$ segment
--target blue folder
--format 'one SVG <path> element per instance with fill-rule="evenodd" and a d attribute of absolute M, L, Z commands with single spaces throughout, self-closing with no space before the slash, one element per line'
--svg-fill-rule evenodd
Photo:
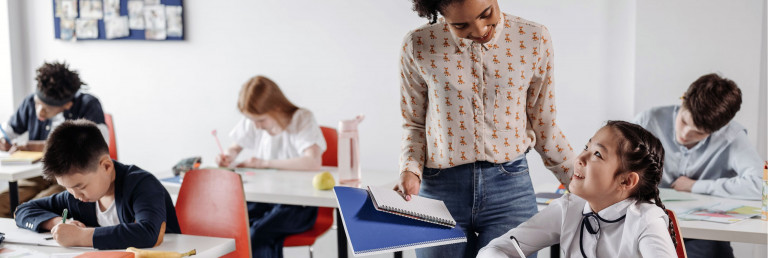
<path fill-rule="evenodd" d="M 462 229 L 458 226 L 451 228 L 417 220 L 385 212 L 377 211 L 374 207 L 368 192 L 364 189 L 338 186 L 334 190 L 345 230 L 351 247 L 355 255 L 369 255 L 399 251 L 425 247 L 436 246 L 462 242 L 466 242 L 466 237 Z"/>

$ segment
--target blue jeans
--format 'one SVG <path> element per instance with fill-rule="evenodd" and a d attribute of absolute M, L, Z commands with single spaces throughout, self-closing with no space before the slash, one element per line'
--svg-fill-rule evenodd
<path fill-rule="evenodd" d="M 317 216 L 317 207 L 310 207 L 278 204 L 247 202 L 250 227 L 252 257 L 270 257 L 283 258 L 283 241 L 286 236 L 303 232 L 308 230 L 313 227 Z"/>
<path fill-rule="evenodd" d="M 445 169 L 436 169 L 424 168 L 419 196 L 443 200 L 454 218 L 464 231 L 468 242 L 441 246 L 417 249 L 416 253 L 418 257 L 458 257 L 463 254 L 463 257 L 476 257 L 478 251 L 492 240 L 502 235 L 530 218 L 538 212 L 533 188 L 529 174 L 527 161 L 524 154 L 514 160 L 501 164 L 495 164 L 487 162 L 476 162 Z M 537 257 L 535 253 L 528 257 Z"/>

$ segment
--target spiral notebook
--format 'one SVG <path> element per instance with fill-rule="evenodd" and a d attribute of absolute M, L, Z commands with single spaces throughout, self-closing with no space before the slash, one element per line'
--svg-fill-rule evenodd
<path fill-rule="evenodd" d="M 370 194 L 373 204 L 376 210 L 436 224 L 452 228 L 456 226 L 456 222 L 451 215 L 443 201 L 428 198 L 415 195 L 412 195 L 411 201 L 406 201 L 399 193 L 390 188 L 386 187 L 368 186 L 368 190 Z"/>
<path fill-rule="evenodd" d="M 374 207 L 368 191 L 364 189 L 350 187 L 336 186 L 334 191 L 341 216 L 342 227 L 348 237 L 349 244 L 355 256 L 370 255 L 427 247 L 444 245 L 462 242 L 466 242 L 466 236 L 459 225 L 452 228 L 385 212 L 377 211 Z"/>

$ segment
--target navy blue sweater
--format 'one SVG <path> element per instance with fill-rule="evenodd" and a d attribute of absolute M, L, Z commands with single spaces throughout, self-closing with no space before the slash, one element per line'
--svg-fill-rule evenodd
<path fill-rule="evenodd" d="M 15 133 L 19 135 L 29 131 L 29 140 L 46 140 L 51 130 L 51 118 L 41 122 L 37 119 L 36 110 L 34 99 L 34 93 L 25 98 L 15 113 L 11 118 L 9 122 L 10 126 Z M 98 99 L 91 94 L 77 93 L 72 101 L 73 105 L 67 110 L 63 111 L 65 120 L 86 119 L 97 124 L 105 124 L 104 114 L 100 103 Z"/>
<path fill-rule="evenodd" d="M 166 223 L 165 233 L 181 233 L 173 204 L 169 194 L 157 179 L 151 174 L 134 165 L 125 165 L 113 160 L 115 167 L 116 178 L 114 182 L 115 198 L 115 207 L 121 224 L 115 226 L 99 227 L 97 220 L 95 202 L 82 202 L 66 191 L 47 197 L 30 201 L 17 207 L 15 220 L 18 227 L 41 232 L 40 224 L 58 216 L 67 208 L 73 219 L 80 221 L 89 227 L 95 227 L 93 238 L 93 247 L 97 249 L 123 249 L 129 247 L 145 248 L 154 246 L 157 242 L 159 236 L 162 223 Z"/>

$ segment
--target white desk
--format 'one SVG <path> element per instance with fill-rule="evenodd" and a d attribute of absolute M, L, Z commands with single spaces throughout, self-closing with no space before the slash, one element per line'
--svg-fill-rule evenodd
<path fill-rule="evenodd" d="M 9 185 L 9 197 L 11 212 L 12 214 L 14 212 L 19 203 L 18 190 L 18 180 L 30 178 L 37 176 L 42 175 L 42 162 L 38 162 L 30 165 L 8 165 L 6 166 L 0 165 L 0 180 L 8 181 Z"/>
<path fill-rule="evenodd" d="M 295 171 L 279 170 L 281 171 L 247 173 L 242 176 L 246 201 L 254 202 L 274 203 L 285 204 L 335 208 L 338 206 L 332 190 L 316 190 L 312 184 L 312 179 L 320 171 Z M 399 176 L 397 170 L 390 172 L 368 171 L 362 171 L 362 186 L 373 185 L 394 185 Z M 337 211 L 337 223 L 338 257 L 347 257 L 347 239 L 339 213 Z M 170 194 L 178 194 L 180 187 L 179 183 L 161 181 Z M 335 167 L 324 167 L 322 171 L 331 171 L 334 177 L 338 182 L 338 175 Z M 171 172 L 161 174 L 161 179 L 173 176 Z"/>
<path fill-rule="evenodd" d="M 163 242 L 160 246 L 147 249 L 152 250 L 160 250 L 167 251 L 186 252 L 196 248 L 197 257 L 219 257 L 231 252 L 235 251 L 235 239 L 197 236 L 178 234 L 166 234 L 164 238 Z M 1 248 L 16 246 L 40 252 L 48 255 L 65 253 L 69 254 L 76 253 L 80 253 L 90 251 L 108 251 L 102 250 L 75 248 L 54 247 L 4 243 Z M 6 232 L 11 235 L 14 230 L 26 230 L 17 228 L 13 219 L 4 218 L 0 218 L 0 232 Z"/>
<path fill-rule="evenodd" d="M 768 221 L 764 221 L 759 219 L 750 219 L 730 224 L 702 221 L 692 221 L 679 219 L 679 223 L 681 234 L 685 238 L 738 242 L 760 244 L 764 244 L 768 243 Z M 671 210 L 682 209 L 686 209 L 703 206 L 712 205 L 718 203 L 730 203 L 757 207 L 761 207 L 761 201 L 753 201 L 730 199 L 690 193 L 678 193 L 697 200 L 694 201 L 669 201 L 663 202 L 666 208 Z M 536 186 L 537 192 L 545 192 L 554 190 L 558 186 Z M 540 209 L 547 206 L 538 205 Z"/>

